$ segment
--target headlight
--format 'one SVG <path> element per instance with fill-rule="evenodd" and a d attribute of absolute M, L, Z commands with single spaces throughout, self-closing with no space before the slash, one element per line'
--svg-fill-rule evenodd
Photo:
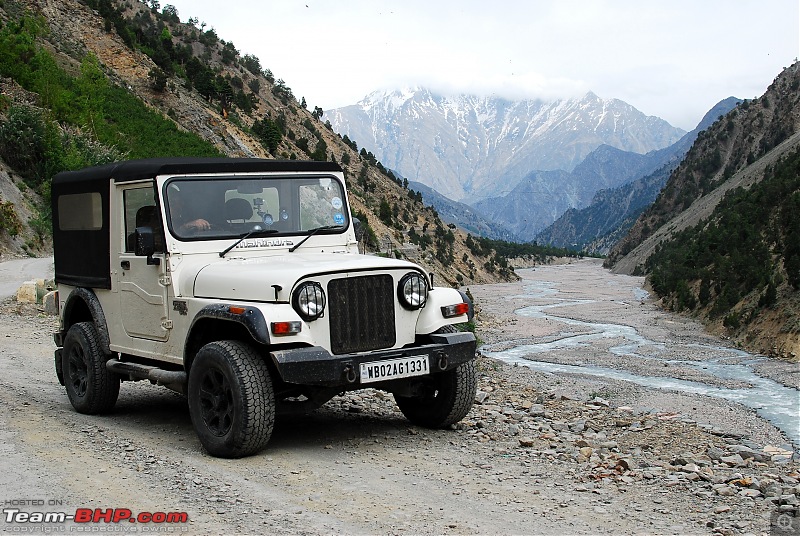
<path fill-rule="evenodd" d="M 403 307 L 414 310 L 421 308 L 425 305 L 427 299 L 428 289 L 427 279 L 422 275 L 415 272 L 411 272 L 402 277 L 399 283 L 398 290 L 398 298 Z"/>
<path fill-rule="evenodd" d="M 297 287 L 293 295 L 292 304 L 296 312 L 306 321 L 312 321 L 322 316 L 325 306 L 325 294 L 320 284 L 316 282 L 306 282 Z"/>

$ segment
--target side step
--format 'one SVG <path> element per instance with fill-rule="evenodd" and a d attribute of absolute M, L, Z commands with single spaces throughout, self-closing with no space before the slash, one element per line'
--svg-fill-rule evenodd
<path fill-rule="evenodd" d="M 183 371 L 171 371 L 159 368 L 154 366 L 128 362 L 119 361 L 115 359 L 111 359 L 106 362 L 106 368 L 110 371 L 120 375 L 124 378 L 132 381 L 147 380 L 157 385 L 161 385 L 185 395 L 187 382 L 187 373 Z"/>

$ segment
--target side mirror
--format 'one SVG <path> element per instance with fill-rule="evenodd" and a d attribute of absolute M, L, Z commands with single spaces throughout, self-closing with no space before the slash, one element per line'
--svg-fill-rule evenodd
<path fill-rule="evenodd" d="M 147 265 L 160 265 L 160 259 L 152 257 L 155 251 L 155 240 L 153 230 L 153 228 L 144 226 L 146 227 L 135 227 L 135 246 L 134 251 L 136 256 L 147 256 Z"/>
<path fill-rule="evenodd" d="M 364 226 L 358 218 L 354 217 L 352 218 L 354 229 L 355 235 L 358 242 L 361 242 L 365 234 L 365 230 Z"/>

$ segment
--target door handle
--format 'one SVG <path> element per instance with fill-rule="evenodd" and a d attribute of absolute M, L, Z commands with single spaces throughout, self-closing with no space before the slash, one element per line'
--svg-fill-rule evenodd
<path fill-rule="evenodd" d="M 130 270 L 130 261 L 126 260 L 122 261 L 121 262 L 121 268 L 124 270 Z"/>

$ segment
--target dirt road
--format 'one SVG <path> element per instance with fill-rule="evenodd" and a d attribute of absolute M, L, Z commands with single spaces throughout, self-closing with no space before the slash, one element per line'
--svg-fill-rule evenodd
<path fill-rule="evenodd" d="M 10 297 L 15 295 L 22 282 L 33 279 L 52 279 L 53 275 L 53 257 L 42 258 L 26 257 L 21 259 L 5 260 L 0 263 L 0 300 Z"/>
<path fill-rule="evenodd" d="M 52 369 L 54 318 L 7 300 L 0 309 L 0 493 L 4 511 L 0 526 L 4 532 L 170 532 L 202 534 L 765 534 L 781 520 L 796 523 L 800 476 L 786 437 L 752 411 L 719 399 L 652 389 L 572 374 L 544 373 L 481 356 L 478 401 L 470 415 L 452 430 L 432 431 L 409 426 L 388 396 L 372 391 L 338 397 L 313 415 L 279 420 L 270 445 L 262 454 L 239 460 L 219 460 L 204 454 L 192 430 L 185 399 L 166 390 L 141 383 L 124 383 L 115 413 L 101 418 L 75 414 Z M 584 319 L 595 314 L 595 321 L 674 323 L 674 329 L 648 333 L 651 338 L 681 334 L 705 345 L 709 339 L 689 324 L 633 297 L 641 279 L 612 275 L 592 263 L 523 272 L 526 279 L 514 284 L 471 289 L 483 312 L 479 333 L 491 349 L 505 340 L 510 348 L 521 340 L 550 340 L 566 329 L 547 318 L 520 317 L 513 311 L 525 302 L 525 287 L 540 278 L 558 281 L 557 296 L 595 301 L 575 309 Z M 18 513 L 73 512 L 82 508 L 189 514 L 186 523 L 21 523 Z M 688 407 L 700 408 L 710 420 L 719 416 L 719 427 L 697 425 Z M 598 356 L 612 341 L 602 340 L 595 346 L 560 351 Z"/>

